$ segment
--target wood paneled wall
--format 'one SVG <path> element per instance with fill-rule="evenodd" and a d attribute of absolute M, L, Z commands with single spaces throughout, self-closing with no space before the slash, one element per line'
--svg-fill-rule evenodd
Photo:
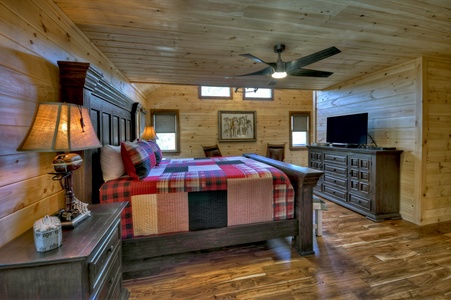
<path fill-rule="evenodd" d="M 229 100 L 203 99 L 198 99 L 198 88 L 194 86 L 167 85 L 162 88 L 152 90 L 147 96 L 147 100 L 150 105 L 149 109 L 179 109 L 181 134 L 181 152 L 179 157 L 205 157 L 202 145 L 218 144 L 223 155 L 240 155 L 244 153 L 256 153 L 265 156 L 267 143 L 286 143 L 285 161 L 302 166 L 307 166 L 307 151 L 289 151 L 289 111 L 312 111 L 312 91 L 286 90 L 274 90 L 274 101 L 251 101 L 242 99 L 242 88 L 237 93 L 233 92 L 233 99 Z M 257 119 L 257 142 L 218 142 L 218 111 L 256 111 Z"/>
<path fill-rule="evenodd" d="M 393 67 L 332 88 L 328 90 L 315 93 L 315 106 L 317 134 L 316 142 L 324 142 L 326 133 L 326 118 L 329 116 L 365 112 L 369 112 L 369 132 L 379 146 L 394 147 L 403 150 L 401 165 L 401 212 L 403 219 L 419 224 L 424 224 L 451 219 L 451 166 L 450 162 L 451 152 L 450 133 L 451 123 L 450 78 L 451 66 L 448 62 L 420 58 L 407 63 Z"/>
<path fill-rule="evenodd" d="M 451 220 L 451 61 L 447 61 L 428 58 L 422 60 L 423 88 L 423 126 L 422 131 L 423 139 L 422 148 L 423 146 L 422 190 L 421 224 L 428 224 L 442 221 Z"/>
<path fill-rule="evenodd" d="M 0 138 L 0 203 L 0 247 L 32 226 L 34 221 L 63 207 L 64 195 L 58 182 L 46 173 L 53 171 L 51 163 L 56 153 L 37 153 L 17 152 L 16 149 L 24 137 L 30 125 L 38 102 L 60 101 L 60 90 L 58 60 L 90 62 L 100 71 L 104 73 L 106 79 L 117 88 L 136 101 L 144 101 L 143 97 L 134 87 L 127 83 L 125 78 L 58 8 L 52 0 L 1 0 L 0 5 L 1 22 L 0 22 Z"/>

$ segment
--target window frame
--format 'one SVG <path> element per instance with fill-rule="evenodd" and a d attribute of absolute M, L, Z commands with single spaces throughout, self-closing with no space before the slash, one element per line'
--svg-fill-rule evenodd
<path fill-rule="evenodd" d="M 267 101 L 273 101 L 274 99 L 274 90 L 270 88 L 243 88 L 243 100 L 248 100 Z M 251 92 L 246 93 L 246 89 L 258 89 L 256 90 L 262 89 L 269 90 L 270 92 L 270 97 L 255 97 L 249 96 L 246 94 L 251 94 Z"/>
<path fill-rule="evenodd" d="M 233 99 L 232 88 L 230 87 L 215 86 L 199 85 L 198 88 L 198 98 L 201 99 L 208 99 L 225 100 L 229 100 Z M 229 89 L 229 95 L 227 96 L 204 95 L 202 92 L 202 87 L 219 88 Z"/>
<path fill-rule="evenodd" d="M 311 133 L 311 112 L 309 111 L 290 111 L 289 114 L 289 149 L 292 151 L 296 151 L 307 150 L 307 145 L 310 145 L 312 131 Z M 305 145 L 298 146 L 294 146 L 293 144 L 293 140 L 292 135 L 294 131 L 293 130 L 293 124 L 292 119 L 294 115 L 306 115 L 308 118 L 307 127 L 307 140 Z"/>
<path fill-rule="evenodd" d="M 176 124 L 175 125 L 175 131 L 176 129 L 175 136 L 175 141 L 176 145 L 175 146 L 175 150 L 165 150 L 161 149 L 162 153 L 169 154 L 180 154 L 180 129 L 179 114 L 179 110 L 171 109 L 154 109 L 150 111 L 151 115 L 151 125 L 154 126 L 154 127 L 156 131 L 155 116 L 158 115 L 174 115 Z M 156 132 L 156 133 L 158 137 L 158 132 Z"/>

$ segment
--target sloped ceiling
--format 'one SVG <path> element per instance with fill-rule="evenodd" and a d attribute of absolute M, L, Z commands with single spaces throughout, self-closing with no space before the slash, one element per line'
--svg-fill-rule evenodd
<path fill-rule="evenodd" d="M 282 54 L 283 61 L 291 61 L 333 46 L 340 49 L 341 53 L 309 65 L 304 68 L 333 72 L 329 78 L 297 77 L 291 76 L 277 81 L 276 88 L 320 90 L 373 72 L 423 56 L 429 56 L 451 59 L 451 0 L 314 0 L 154 0 L 54 0 L 60 8 L 124 74 L 133 83 L 205 85 L 240 87 L 266 87 L 271 78 L 267 76 L 237 76 L 265 69 L 267 65 L 239 55 L 249 53 L 267 62 L 276 62 L 277 54 L 272 50 L 275 44 L 284 44 L 287 48 Z"/>

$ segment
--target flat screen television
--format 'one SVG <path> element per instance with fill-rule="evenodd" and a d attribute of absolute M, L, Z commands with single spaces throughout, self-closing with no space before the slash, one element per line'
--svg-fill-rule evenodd
<path fill-rule="evenodd" d="M 326 138 L 326 142 L 330 143 L 337 146 L 357 147 L 360 145 L 367 145 L 368 125 L 368 113 L 358 113 L 360 114 L 345 115 L 329 117 L 327 119 Z"/>

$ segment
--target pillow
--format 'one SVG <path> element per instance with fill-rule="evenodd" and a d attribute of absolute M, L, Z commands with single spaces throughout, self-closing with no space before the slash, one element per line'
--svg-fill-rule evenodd
<path fill-rule="evenodd" d="M 144 178 L 148 175 L 150 171 L 156 164 L 156 158 L 154 153 L 150 145 L 143 141 L 139 141 L 135 143 L 126 141 L 121 143 L 121 155 L 125 170 L 130 177 L 134 179 L 139 180 Z"/>
<path fill-rule="evenodd" d="M 152 149 L 155 154 L 156 158 L 156 163 L 157 165 L 161 162 L 163 155 L 162 157 L 162 152 L 159 146 L 156 142 L 150 140 L 147 142 L 151 147 Z"/>
<path fill-rule="evenodd" d="M 121 156 L 121 146 L 105 145 L 101 148 L 100 159 L 100 163 L 103 175 L 104 182 L 106 181 L 118 178 L 125 174 L 125 171 Z"/>

